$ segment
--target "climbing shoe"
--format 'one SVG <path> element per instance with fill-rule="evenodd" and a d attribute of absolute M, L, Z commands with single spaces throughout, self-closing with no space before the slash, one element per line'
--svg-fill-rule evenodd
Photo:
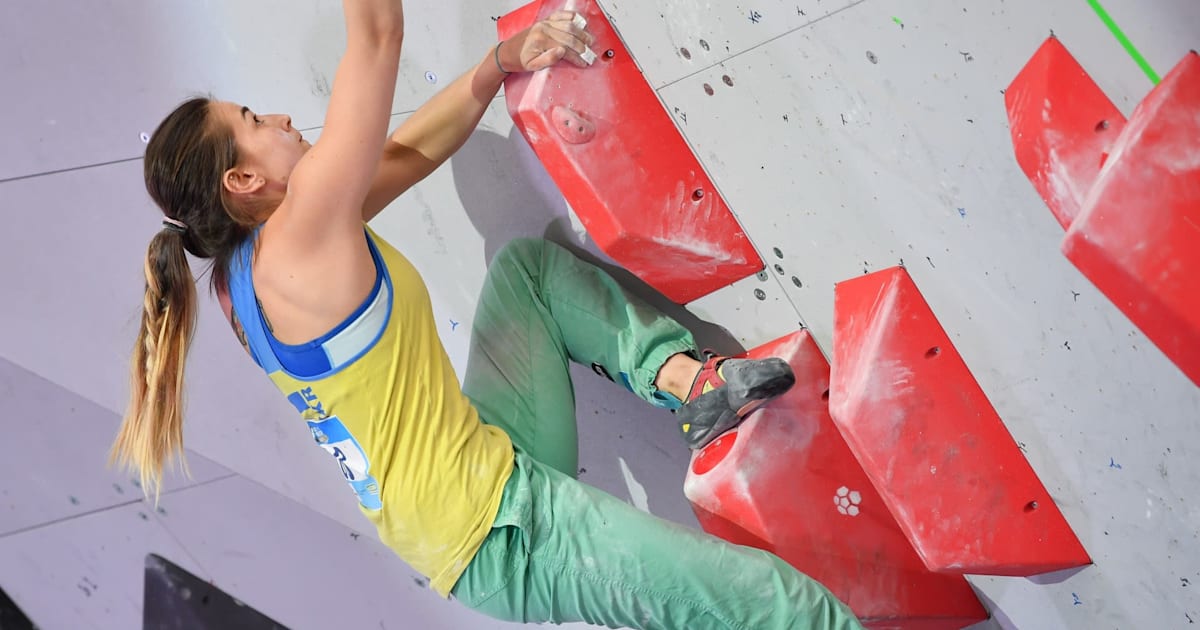
<path fill-rule="evenodd" d="M 727 358 L 705 351 L 705 361 L 691 387 L 682 407 L 675 412 L 689 448 L 694 450 L 702 448 L 724 432 L 728 431 L 765 403 L 789 390 L 795 382 L 795 376 L 788 363 L 782 359 L 773 357 L 759 360 Z"/>

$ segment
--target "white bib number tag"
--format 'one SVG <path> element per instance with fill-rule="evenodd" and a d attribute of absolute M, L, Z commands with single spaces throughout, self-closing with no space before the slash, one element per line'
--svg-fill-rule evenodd
<path fill-rule="evenodd" d="M 363 507 L 374 511 L 382 508 L 378 485 L 374 477 L 369 474 L 369 463 L 363 450 L 356 439 L 351 435 L 339 418 L 332 416 L 321 420 L 309 420 L 308 425 L 315 441 L 335 458 L 345 478 L 358 497 Z"/>

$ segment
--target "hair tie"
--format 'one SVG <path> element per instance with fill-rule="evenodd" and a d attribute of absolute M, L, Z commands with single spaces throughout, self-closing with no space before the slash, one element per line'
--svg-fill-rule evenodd
<path fill-rule="evenodd" d="M 188 227 L 184 222 L 166 216 L 163 220 L 163 227 L 169 231 L 171 231 L 183 234 L 187 231 Z"/>

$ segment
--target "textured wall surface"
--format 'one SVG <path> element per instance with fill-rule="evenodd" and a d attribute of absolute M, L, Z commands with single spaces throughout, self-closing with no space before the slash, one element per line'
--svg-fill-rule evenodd
<path fill-rule="evenodd" d="M 1175 628 L 1200 618 L 1200 510 L 1193 491 L 1200 483 L 1200 392 L 1057 251 L 1062 232 L 1013 159 L 1001 93 L 1045 37 L 1054 32 L 1126 115 L 1153 86 L 1083 0 L 755 0 L 600 1 L 679 127 L 770 268 L 766 279 L 749 278 L 672 312 L 721 351 L 755 346 L 807 325 L 829 354 L 834 282 L 903 262 L 1096 563 L 1082 572 L 1036 579 L 972 578 L 995 617 L 988 628 Z M 141 139 L 175 103 L 196 92 L 210 92 L 266 112 L 288 112 L 309 137 L 317 137 L 344 39 L 339 3 L 332 0 L 166 3 L 144 0 L 14 0 L 0 4 L 0 65 L 7 87 L 0 109 L 0 292 L 7 296 L 0 327 L 0 391 L 6 399 L 7 456 L 0 459 L 0 586 L 43 628 L 126 628 L 140 623 L 144 554 L 160 554 L 292 628 L 506 628 L 438 598 L 374 537 L 338 473 L 285 402 L 237 346 L 211 300 L 205 300 L 189 368 L 188 447 L 192 478 L 173 477 L 156 510 L 125 477 L 105 467 L 105 457 L 127 395 L 127 361 L 140 306 L 142 259 L 159 219 L 141 182 Z M 544 235 L 598 254 L 497 99 L 470 141 L 450 162 L 392 205 L 372 225 L 413 260 L 429 284 L 445 345 L 459 369 L 465 362 L 469 325 L 488 258 L 513 236 Z M 576 370 L 583 479 L 668 519 L 696 526 L 680 488 L 689 456 L 668 415 L 648 408 L 584 368 Z M 497 17 L 520 6 L 517 0 L 406 3 L 408 33 L 393 110 L 395 124 L 489 50 Z M 1110 0 L 1108 10 L 1161 75 L 1200 42 L 1200 4 L 1191 0 Z"/>

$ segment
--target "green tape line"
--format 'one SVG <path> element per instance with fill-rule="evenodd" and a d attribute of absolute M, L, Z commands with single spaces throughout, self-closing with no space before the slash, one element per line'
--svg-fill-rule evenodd
<path fill-rule="evenodd" d="M 1089 4 L 1125 50 L 1149 78 L 1153 84 L 1157 85 L 1161 80 L 1159 76 L 1132 43 L 1103 7 L 1098 0 L 1087 0 Z"/>

